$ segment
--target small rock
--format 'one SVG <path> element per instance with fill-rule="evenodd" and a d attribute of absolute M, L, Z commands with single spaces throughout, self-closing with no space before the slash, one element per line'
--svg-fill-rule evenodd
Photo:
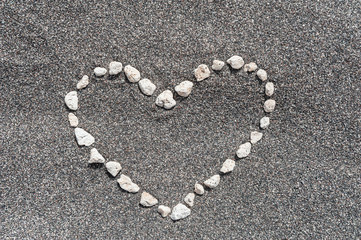
<path fill-rule="evenodd" d="M 96 77 L 100 77 L 104 76 L 107 72 L 108 71 L 104 68 L 100 67 L 96 67 L 94 70 L 94 73 Z"/>
<path fill-rule="evenodd" d="M 176 104 L 176 102 L 173 97 L 173 93 L 169 90 L 165 90 L 157 97 L 156 102 L 155 102 L 157 106 L 162 107 L 166 109 L 170 109 L 174 107 Z"/>
<path fill-rule="evenodd" d="M 244 67 L 244 71 L 247 72 L 251 72 L 255 71 L 258 67 L 256 63 L 252 62 L 248 64 L 245 64 Z"/>
<path fill-rule="evenodd" d="M 75 114 L 71 113 L 68 114 L 68 119 L 71 127 L 77 127 L 79 122 L 78 119 Z"/>
<path fill-rule="evenodd" d="M 175 92 L 176 90 L 177 94 L 183 97 L 188 97 L 190 94 L 192 90 L 193 84 L 193 82 L 189 81 L 184 81 L 182 82 L 175 87 Z"/>
<path fill-rule="evenodd" d="M 223 61 L 217 60 L 213 60 L 213 64 L 212 64 L 211 68 L 216 71 L 220 71 L 223 67 L 225 64 Z"/>
<path fill-rule="evenodd" d="M 121 62 L 113 61 L 109 64 L 109 75 L 115 75 L 119 74 L 122 70 L 123 67 Z"/>
<path fill-rule="evenodd" d="M 233 170 L 235 166 L 235 161 L 230 159 L 227 159 L 223 164 L 221 170 L 220 168 L 220 172 L 224 173 L 222 174 L 228 173 L 232 171 L 233 171 Z"/>
<path fill-rule="evenodd" d="M 83 145 L 88 146 L 89 146 L 95 142 L 95 141 L 94 137 L 83 129 L 78 127 L 74 129 L 75 133 L 75 134 L 78 145 L 83 146 Z"/>
<path fill-rule="evenodd" d="M 215 175 L 213 176 L 204 182 L 204 185 L 210 188 L 215 188 L 217 185 L 218 187 L 218 185 L 220 181 L 220 175 Z"/>
<path fill-rule="evenodd" d="M 265 70 L 261 69 L 260 69 L 257 71 L 257 75 L 260 80 L 265 81 L 267 80 L 267 72 Z"/>
<path fill-rule="evenodd" d="M 140 204 L 145 207 L 151 207 L 157 204 L 158 204 L 158 200 L 150 194 L 144 191 L 141 195 L 141 197 Z"/>
<path fill-rule="evenodd" d="M 247 142 L 239 146 L 239 148 L 236 153 L 236 154 L 238 157 L 239 158 L 243 158 L 247 157 L 250 153 L 251 149 L 251 143 L 249 142 Z"/>
<path fill-rule="evenodd" d="M 133 183 L 131 179 L 127 176 L 123 174 L 122 174 L 118 180 L 117 181 L 120 187 L 124 190 L 131 193 L 137 193 L 139 190 L 140 189 L 137 184 Z"/>
<path fill-rule="evenodd" d="M 77 93 L 76 91 L 72 91 L 67 94 L 66 93 L 65 99 L 64 99 L 67 106 L 70 110 L 77 110 L 78 108 L 78 100 Z"/>
<path fill-rule="evenodd" d="M 88 163 L 92 164 L 93 163 L 104 163 L 105 161 L 104 157 L 100 154 L 96 148 L 92 148 L 90 154 L 90 158 L 88 162 Z"/>
<path fill-rule="evenodd" d="M 269 113 L 274 111 L 276 103 L 275 100 L 271 99 L 267 99 L 269 100 L 266 100 L 264 104 L 264 108 L 265 112 Z"/>
<path fill-rule="evenodd" d="M 191 214 L 191 210 L 183 204 L 182 203 L 178 203 L 174 208 L 173 206 L 172 212 L 170 216 L 170 218 L 174 221 L 175 221 L 186 218 L 187 217 Z"/>
<path fill-rule="evenodd" d="M 126 75 L 126 76 L 129 81 L 134 83 L 140 81 L 140 72 L 135 68 L 129 65 L 127 65 L 126 67 L 125 65 L 124 71 Z"/>
<path fill-rule="evenodd" d="M 267 82 L 265 86 L 265 94 L 268 96 L 272 96 L 274 93 L 274 84 L 271 82 Z"/>
<path fill-rule="evenodd" d="M 203 195 L 205 191 L 203 186 L 201 184 L 197 183 L 195 185 L 194 192 L 199 195 Z"/>
<path fill-rule="evenodd" d="M 158 210 L 158 211 L 161 215 L 163 218 L 168 216 L 171 211 L 171 209 L 167 206 L 163 205 L 159 205 Z"/>
<path fill-rule="evenodd" d="M 107 171 L 114 177 L 116 177 L 122 168 L 120 163 L 115 161 L 109 161 L 111 162 L 107 162 L 105 166 L 106 166 Z"/>
<path fill-rule="evenodd" d="M 194 74 L 197 80 L 198 81 L 202 81 L 210 76 L 210 71 L 207 65 L 203 64 L 199 65 L 194 71 Z"/>
<path fill-rule="evenodd" d="M 88 83 L 89 85 L 89 77 L 86 75 L 84 75 L 81 80 L 77 83 L 77 89 L 79 90 L 84 88 L 87 87 Z"/>
<path fill-rule="evenodd" d="M 190 207 L 193 207 L 194 203 L 195 195 L 194 193 L 188 193 L 184 199 L 185 203 Z"/>
<path fill-rule="evenodd" d="M 258 141 L 262 139 L 263 135 L 264 134 L 257 131 L 252 131 L 250 135 L 250 142 L 253 144 L 257 143 Z"/>
<path fill-rule="evenodd" d="M 239 69 L 244 65 L 244 61 L 242 57 L 238 56 L 233 56 L 227 60 L 227 63 L 234 69 Z"/>
<path fill-rule="evenodd" d="M 156 89 L 155 83 L 154 85 L 149 79 L 143 79 L 138 82 L 138 85 L 142 93 L 146 95 L 151 96 L 154 92 Z"/>
<path fill-rule="evenodd" d="M 268 117 L 264 117 L 260 119 L 260 128 L 262 129 L 266 129 L 270 124 L 270 118 Z"/>

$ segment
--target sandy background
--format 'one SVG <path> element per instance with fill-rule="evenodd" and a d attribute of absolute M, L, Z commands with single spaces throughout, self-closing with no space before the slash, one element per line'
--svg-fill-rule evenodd
<path fill-rule="evenodd" d="M 361 183 L 361 120 L 360 1 L 216 1 L 172 1 L 42 1 L 22 3 L 6 0 L 1 2 L 0 129 L 0 235 L 1 239 L 276 239 L 356 239 L 361 237 L 360 203 Z M 173 206 L 192 190 L 194 183 L 215 174 L 226 158 L 232 158 L 239 144 L 247 140 L 250 131 L 256 129 L 262 110 L 263 87 L 254 75 L 227 69 L 196 85 L 191 96 L 180 102 L 173 111 L 164 111 L 154 106 L 156 95 L 184 80 L 192 79 L 192 70 L 201 63 L 210 64 L 216 58 L 224 60 L 237 53 L 247 61 L 255 61 L 268 72 L 270 80 L 275 83 L 277 108 L 271 115 L 271 125 L 247 159 L 238 161 L 233 173 L 224 177 L 217 189 L 197 198 L 190 217 L 177 223 L 160 217 L 155 208 L 143 209 L 138 206 L 140 194 L 134 195 L 123 192 L 103 168 L 88 167 L 89 148 L 77 148 L 72 130 L 68 125 L 63 99 L 66 93 L 75 89 L 76 82 L 85 74 L 90 74 L 95 66 L 107 66 L 110 61 L 117 60 L 137 67 L 143 76 L 152 80 L 158 87 L 154 97 L 143 96 L 135 84 L 129 84 L 122 76 L 112 79 L 91 79 L 91 85 L 79 94 L 80 106 L 78 113 L 80 125 L 94 135 L 97 147 L 107 159 L 121 161 L 124 173 L 129 175 L 144 189 L 156 196 L 161 203 Z"/>

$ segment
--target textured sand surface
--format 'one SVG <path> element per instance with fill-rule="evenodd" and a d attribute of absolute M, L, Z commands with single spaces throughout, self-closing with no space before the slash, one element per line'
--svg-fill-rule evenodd
<path fill-rule="evenodd" d="M 0 239 L 252 239 L 356 239 L 361 237 L 360 203 L 361 195 L 361 91 L 360 70 L 361 1 L 343 1 L 339 3 L 328 1 L 203 1 L 163 1 L 48 1 L 21 3 L 5 0 L 0 3 L 1 34 L 0 69 L 0 195 Z M 246 63 L 253 61 L 268 72 L 268 77 L 275 85 L 276 110 L 271 115 L 271 125 L 264 132 L 263 139 L 254 146 L 248 158 L 237 161 L 234 171 L 221 179 L 219 186 L 201 197 L 196 196 L 191 216 L 179 222 L 161 218 L 155 207 L 147 209 L 139 207 L 140 195 L 125 193 L 107 173 L 105 168 L 88 167 L 89 148 L 77 147 L 63 99 L 66 93 L 76 89 L 76 83 L 85 74 L 90 74 L 96 66 L 106 67 L 113 60 L 134 66 L 158 87 L 152 97 L 143 96 L 136 84 L 129 83 L 123 77 L 96 79 L 91 75 L 90 85 L 79 93 L 79 126 L 90 132 L 97 139 L 94 145 L 107 160 L 119 161 L 122 165 L 122 172 L 165 205 L 174 206 L 192 190 L 195 182 L 200 182 L 217 173 L 225 159 L 233 158 L 239 144 L 247 140 L 263 114 L 263 90 L 254 73 L 248 74 L 242 71 L 230 71 L 229 67 L 194 86 L 192 93 L 186 100 L 178 98 L 176 107 L 169 112 L 154 106 L 155 97 L 161 92 L 186 80 L 194 80 L 193 71 L 201 62 L 211 66 L 213 59 L 225 60 L 236 54 L 242 56 Z"/>

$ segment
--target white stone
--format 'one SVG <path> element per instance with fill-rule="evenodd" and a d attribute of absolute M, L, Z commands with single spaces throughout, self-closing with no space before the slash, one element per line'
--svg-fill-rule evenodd
<path fill-rule="evenodd" d="M 70 110 L 77 110 L 78 108 L 78 100 L 77 93 L 76 91 L 72 91 L 67 94 L 66 93 L 65 99 L 64 99 L 67 106 Z"/>
<path fill-rule="evenodd" d="M 115 161 L 110 161 L 105 164 L 107 171 L 114 177 L 116 177 L 121 170 L 122 168 L 120 163 Z"/>
<path fill-rule="evenodd" d="M 256 63 L 252 62 L 248 64 L 245 64 L 244 67 L 244 71 L 247 72 L 251 72 L 255 71 L 258 67 Z"/>
<path fill-rule="evenodd" d="M 194 192 L 199 195 L 203 195 L 205 191 L 203 186 L 201 184 L 197 183 L 196 183 L 194 188 Z"/>
<path fill-rule="evenodd" d="M 167 206 L 163 205 L 159 205 L 158 209 L 158 213 L 160 213 L 163 218 L 168 216 L 171 211 L 171 209 Z"/>
<path fill-rule="evenodd" d="M 95 142 L 95 141 L 94 137 L 83 129 L 78 127 L 74 129 L 75 133 L 75 134 L 78 145 L 83 146 L 83 145 L 88 146 L 89 146 Z"/>
<path fill-rule="evenodd" d="M 227 159 L 223 164 L 221 170 L 220 168 L 220 172 L 225 173 L 223 174 L 233 171 L 233 170 L 235 166 L 235 161 L 230 159 Z"/>
<path fill-rule="evenodd" d="M 123 67 L 121 62 L 113 61 L 111 63 L 110 61 L 109 68 L 109 75 L 115 75 L 119 74 L 122 70 Z"/>
<path fill-rule="evenodd" d="M 194 74 L 197 81 L 202 81 L 210 76 L 210 71 L 207 65 L 203 64 L 199 65 L 194 71 Z"/>
<path fill-rule="evenodd" d="M 265 70 L 261 69 L 260 69 L 257 71 L 257 75 L 260 80 L 265 81 L 267 80 L 267 72 Z"/>
<path fill-rule="evenodd" d="M 149 79 L 143 79 L 138 82 L 138 85 L 142 93 L 146 95 L 151 96 L 154 92 L 156 89 L 155 83 L 154 85 Z"/>
<path fill-rule="evenodd" d="M 183 204 L 182 203 L 178 203 L 174 208 L 173 206 L 172 212 L 170 216 L 170 218 L 174 221 L 175 221 L 186 218 L 187 217 L 191 214 L 191 210 Z"/>
<path fill-rule="evenodd" d="M 269 100 L 266 100 L 264 104 L 264 108 L 265 112 L 268 112 L 269 113 L 274 111 L 276 103 L 275 100 L 271 99 L 267 99 Z"/>
<path fill-rule="evenodd" d="M 263 133 L 256 131 L 252 131 L 250 135 L 250 141 L 253 145 L 254 144 L 261 140 L 263 136 Z"/>
<path fill-rule="evenodd" d="M 104 68 L 100 67 L 96 67 L 94 70 L 94 73 L 96 77 L 100 77 L 104 76 L 107 72 L 108 71 Z"/>
<path fill-rule="evenodd" d="M 244 65 L 244 61 L 242 57 L 238 56 L 233 56 L 227 60 L 227 63 L 234 69 L 239 69 Z"/>
<path fill-rule="evenodd" d="M 144 191 L 143 193 L 142 191 L 141 197 L 140 204 L 145 207 L 151 207 L 157 204 L 158 204 L 158 200 L 155 197 L 148 193 Z"/>
<path fill-rule="evenodd" d="M 216 71 L 220 71 L 224 66 L 226 64 L 222 61 L 218 60 L 213 60 L 213 64 L 212 64 L 211 68 Z"/>
<path fill-rule="evenodd" d="M 127 176 L 123 174 L 122 173 L 120 177 L 117 181 L 120 187 L 124 190 L 131 193 L 137 193 L 139 190 L 140 189 L 137 184 L 133 183 L 131 179 Z"/>
<path fill-rule="evenodd" d="M 215 175 L 213 176 L 204 182 L 204 185 L 210 188 L 215 188 L 217 185 L 218 187 L 218 185 L 220 181 L 220 175 Z"/>
<path fill-rule="evenodd" d="M 267 82 L 265 86 L 265 94 L 268 96 L 272 96 L 274 93 L 274 84 L 271 82 Z"/>
<path fill-rule="evenodd" d="M 140 74 L 140 72 L 135 68 L 129 65 L 127 65 L 126 67 L 125 65 L 124 71 L 128 80 L 131 82 L 136 83 L 134 82 L 139 82 L 141 77 Z"/>
<path fill-rule="evenodd" d="M 84 88 L 87 87 L 88 83 L 89 85 L 89 77 L 86 75 L 84 75 L 80 81 L 79 79 L 79 82 L 77 84 L 77 89 L 79 90 Z"/>
<path fill-rule="evenodd" d="M 165 90 L 158 96 L 155 102 L 157 106 L 162 107 L 166 109 L 170 109 L 174 107 L 176 104 L 176 102 L 173 97 L 173 93 L 169 90 Z"/>
<path fill-rule="evenodd" d="M 194 82 L 188 81 L 184 81 L 182 82 L 175 87 L 175 92 L 176 90 L 177 94 L 183 97 L 188 97 L 190 94 L 192 90 L 194 84 L 192 83 Z"/>
<path fill-rule="evenodd" d="M 104 157 L 100 154 L 96 148 L 92 148 L 90 154 L 90 158 L 88 162 L 89 163 L 104 163 L 105 161 Z"/>
<path fill-rule="evenodd" d="M 78 119 L 74 113 L 69 113 L 68 115 L 68 119 L 71 127 L 77 127 L 79 122 Z"/>
<path fill-rule="evenodd" d="M 260 119 L 260 128 L 262 129 L 266 129 L 270 124 L 270 118 L 268 117 L 264 117 Z"/>
<path fill-rule="evenodd" d="M 237 150 L 236 154 L 238 157 L 239 158 L 243 158 L 247 157 L 250 153 L 251 149 L 251 144 L 250 142 L 246 142 L 246 143 L 240 145 L 238 150 Z"/>
<path fill-rule="evenodd" d="M 184 199 L 185 203 L 190 207 L 193 207 L 194 203 L 195 195 L 194 193 L 188 193 Z"/>

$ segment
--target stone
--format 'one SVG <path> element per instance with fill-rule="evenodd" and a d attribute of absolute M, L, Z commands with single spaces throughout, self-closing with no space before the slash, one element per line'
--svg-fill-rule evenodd
<path fill-rule="evenodd" d="M 220 181 L 220 175 L 215 175 L 213 176 L 204 182 L 204 185 L 210 188 L 215 188 L 217 185 L 218 187 L 218 185 Z"/>
<path fill-rule="evenodd" d="M 74 113 L 69 113 L 68 115 L 68 119 L 71 127 L 77 127 L 79 122 L 78 119 Z"/>
<path fill-rule="evenodd" d="M 183 97 L 188 97 L 190 94 L 192 90 L 194 84 L 192 83 L 194 82 L 188 81 L 184 81 L 182 82 L 175 87 L 175 92 L 176 90 L 177 94 Z"/>
<path fill-rule="evenodd" d="M 160 213 L 163 218 L 168 216 L 171 211 L 171 209 L 167 206 L 163 205 L 159 205 L 158 208 L 158 213 Z"/>
<path fill-rule="evenodd" d="M 226 64 L 222 61 L 218 60 L 213 60 L 213 64 L 212 64 L 211 68 L 216 71 L 220 71 L 224 66 Z"/>
<path fill-rule="evenodd" d="M 100 154 L 96 148 L 92 148 L 90 154 L 90 158 L 88 162 L 88 163 L 92 164 L 93 163 L 104 163 L 105 161 L 104 157 Z"/>
<path fill-rule="evenodd" d="M 191 210 L 188 207 L 181 203 L 178 203 L 174 208 L 173 206 L 172 212 L 170 216 L 170 218 L 174 221 L 175 221 L 186 218 L 187 217 L 191 214 Z"/>
<path fill-rule="evenodd" d="M 239 69 L 244 65 L 244 61 L 242 57 L 238 56 L 234 55 L 236 56 L 233 56 L 226 61 L 233 69 Z"/>
<path fill-rule="evenodd" d="M 188 193 L 184 199 L 185 203 L 190 207 L 193 207 L 194 205 L 195 194 L 193 193 Z"/>
<path fill-rule="evenodd" d="M 207 65 L 203 64 L 199 65 L 194 71 L 194 74 L 197 81 L 202 81 L 210 76 L 210 71 Z"/>
<path fill-rule="evenodd" d="M 70 110 L 77 110 L 78 108 L 78 100 L 77 93 L 76 91 L 72 91 L 67 94 L 66 95 L 64 99 L 65 101 L 65 103 Z"/>
<path fill-rule="evenodd" d="M 176 104 L 176 102 L 173 97 L 173 93 L 169 90 L 165 90 L 158 96 L 155 102 L 156 105 L 160 107 L 162 107 L 166 109 L 170 109 L 174 107 Z"/>
<path fill-rule="evenodd" d="M 196 183 L 194 188 L 194 192 L 199 195 L 203 195 L 205 191 L 203 186 L 201 184 L 197 183 Z"/>
<path fill-rule="evenodd" d="M 276 103 L 275 100 L 271 99 L 267 99 L 269 100 L 266 100 L 264 104 L 264 108 L 265 112 L 269 113 L 274 111 Z"/>
<path fill-rule="evenodd" d="M 255 71 L 258 67 L 256 63 L 252 62 L 248 64 L 245 64 L 244 67 L 244 71 L 247 72 L 251 72 Z"/>
<path fill-rule="evenodd" d="M 85 88 L 89 83 L 89 77 L 86 75 L 84 75 L 80 81 L 79 79 L 79 83 L 78 81 L 76 88 L 77 87 L 78 90 Z"/>
<path fill-rule="evenodd" d="M 124 71 L 126 76 L 129 81 L 133 83 L 138 82 L 140 81 L 141 75 L 140 77 L 140 72 L 135 68 L 129 65 L 127 65 L 126 67 L 125 65 Z"/>
<path fill-rule="evenodd" d="M 145 78 L 145 79 L 140 80 L 138 83 L 139 88 L 143 94 L 147 95 L 148 96 L 154 95 L 153 94 L 156 89 L 155 83 L 154 85 L 150 80 Z"/>
<path fill-rule="evenodd" d="M 261 69 L 260 68 L 257 72 L 257 76 L 260 80 L 265 81 L 267 80 L 267 72 L 265 70 Z"/>
<path fill-rule="evenodd" d="M 262 129 L 266 129 L 270 124 L 270 118 L 268 117 L 264 117 L 260 119 L 260 128 Z"/>
<path fill-rule="evenodd" d="M 268 96 L 272 96 L 274 93 L 274 84 L 271 82 L 267 82 L 265 86 L 265 94 Z"/>
<path fill-rule="evenodd" d="M 95 140 L 93 136 L 83 129 L 81 128 L 76 127 L 74 131 L 75 131 L 75 134 L 78 145 L 83 146 L 89 146 L 95 142 Z"/>
<path fill-rule="evenodd" d="M 143 193 L 142 191 L 141 197 L 140 204 L 145 207 L 151 207 L 157 204 L 158 204 L 158 200 L 155 197 L 148 193 L 144 191 Z"/>
<path fill-rule="evenodd" d="M 124 190 L 131 193 L 137 193 L 139 190 L 140 189 L 137 184 L 133 183 L 131 179 L 127 176 L 123 174 L 122 173 L 120 177 L 117 181 L 120 187 Z"/>
<path fill-rule="evenodd" d="M 94 73 L 96 77 L 103 77 L 107 72 L 108 71 L 104 68 L 100 67 L 96 67 L 94 70 Z"/>
<path fill-rule="evenodd" d="M 109 75 L 115 75 L 119 74 L 122 70 L 123 67 L 121 62 L 113 61 L 111 63 L 110 61 L 109 68 Z"/>
<path fill-rule="evenodd" d="M 108 172 L 114 177 L 116 177 L 121 170 L 122 168 L 120 163 L 115 161 L 110 161 L 105 164 L 105 165 Z"/>
<path fill-rule="evenodd" d="M 254 144 L 261 140 L 263 136 L 263 133 L 256 131 L 252 131 L 250 135 L 250 141 L 253 145 Z"/>
<path fill-rule="evenodd" d="M 236 154 L 238 158 L 243 158 L 247 157 L 250 153 L 251 149 L 251 144 L 250 142 L 246 142 L 246 143 L 240 145 L 238 150 L 237 150 Z"/>
<path fill-rule="evenodd" d="M 235 161 L 230 159 L 227 159 L 223 164 L 221 169 L 220 170 L 221 173 L 225 174 L 230 172 L 233 171 L 233 170 L 235 166 Z"/>

